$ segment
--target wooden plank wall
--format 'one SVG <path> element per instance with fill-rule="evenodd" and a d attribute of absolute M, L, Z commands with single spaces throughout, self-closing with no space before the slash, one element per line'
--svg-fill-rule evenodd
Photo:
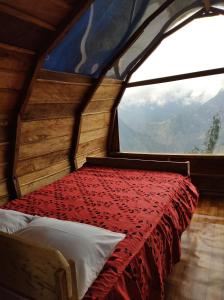
<path fill-rule="evenodd" d="M 29 73 L 30 68 L 34 60 L 34 55 L 25 51 L 24 52 L 20 51 L 16 48 L 10 47 L 6 47 L 0 44 L 0 204 L 4 202 L 9 197 L 10 193 L 8 189 L 12 158 L 13 157 L 12 148 L 15 136 L 16 118 L 18 107 L 21 100 L 20 96 L 22 91 L 25 80 Z"/>
<path fill-rule="evenodd" d="M 57 38 L 63 38 L 63 32 L 76 17 L 78 18 L 86 7 L 91 4 L 91 1 L 67 0 L 52 0 L 48 1 L 44 0 L 33 1 L 23 0 L 1 0 L 0 3 L 0 204 L 13 195 L 12 181 L 13 177 L 12 165 L 14 160 L 14 144 L 15 138 L 17 117 L 34 73 L 35 67 L 38 63 L 38 59 L 41 58 L 41 54 L 45 52 Z M 33 129 L 31 127 L 40 127 L 40 132 L 43 132 L 44 125 L 48 127 L 52 126 L 61 127 L 65 125 L 59 121 L 56 126 L 53 122 L 47 123 L 47 119 L 54 119 L 55 115 L 61 113 L 63 117 L 69 118 L 70 112 L 74 103 L 71 103 L 64 108 L 58 102 L 54 107 L 50 103 L 46 103 L 44 109 L 41 103 L 33 103 L 33 106 L 28 106 L 24 120 L 37 121 L 31 125 L 25 124 L 22 128 L 22 136 L 28 136 Z M 21 155 L 30 156 L 25 145 L 21 151 Z M 45 122 L 43 123 L 35 116 L 40 113 Z M 66 125 L 65 133 L 69 130 L 69 126 L 71 126 L 71 120 Z M 60 141 L 68 144 L 65 138 L 60 137 Z M 22 143 L 27 143 L 27 140 L 22 138 Z M 41 139 L 39 135 L 33 139 Z M 44 159 L 40 163 L 45 164 Z M 19 172 L 22 172 L 19 166 Z M 54 157 L 52 153 L 51 159 Z M 61 155 L 64 155 L 63 150 Z"/>
<path fill-rule="evenodd" d="M 70 172 L 70 164 L 69 157 L 71 150 L 72 141 L 75 122 L 75 118 L 79 105 L 91 86 L 93 82 L 91 78 L 70 74 L 59 73 L 47 71 L 41 71 L 35 83 L 21 122 L 19 153 L 16 169 L 16 174 L 22 195 L 32 191 L 57 179 L 62 177 Z"/>
<path fill-rule="evenodd" d="M 79 135 L 78 146 L 75 158 L 76 164 L 77 167 L 81 167 L 86 160 L 86 156 L 98 156 L 98 157 L 106 155 L 107 151 L 107 145 L 109 129 L 112 108 L 117 97 L 121 89 L 122 85 L 122 81 L 105 78 L 102 83 L 95 92 L 90 101 L 87 105 L 84 111 L 81 116 L 80 129 Z"/>

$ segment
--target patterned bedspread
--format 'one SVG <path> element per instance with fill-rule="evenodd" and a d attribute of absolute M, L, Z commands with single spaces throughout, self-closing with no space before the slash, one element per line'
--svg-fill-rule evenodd
<path fill-rule="evenodd" d="M 180 258 L 180 242 L 181 234 L 189 223 L 198 200 L 198 193 L 187 177 L 174 173 L 139 170 L 118 169 L 99 167 L 90 167 L 86 166 L 56 182 L 17 200 L 12 201 L 1 208 L 11 209 L 27 213 L 90 224 L 117 232 L 122 232 L 127 235 L 125 239 L 119 243 L 98 277 L 86 294 L 84 299 L 105 299 L 110 300 L 131 299 L 135 300 L 150 299 L 155 300 L 164 298 L 164 280 L 171 271 L 172 267 Z"/>

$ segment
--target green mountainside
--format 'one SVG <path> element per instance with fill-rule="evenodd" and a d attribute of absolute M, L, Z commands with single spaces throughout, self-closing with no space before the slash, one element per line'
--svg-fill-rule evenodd
<path fill-rule="evenodd" d="M 129 104 L 119 108 L 119 128 L 121 151 L 133 152 L 184 153 L 193 153 L 195 149 L 199 149 L 198 153 L 203 151 L 206 152 L 206 143 L 209 129 L 213 126 L 213 117 L 216 116 L 220 121 L 220 126 L 218 134 L 218 138 L 212 153 L 224 153 L 224 90 L 221 90 L 215 97 L 202 104 L 194 102 L 190 104 L 181 104 L 181 101 L 168 102 L 164 106 L 141 104 Z"/>

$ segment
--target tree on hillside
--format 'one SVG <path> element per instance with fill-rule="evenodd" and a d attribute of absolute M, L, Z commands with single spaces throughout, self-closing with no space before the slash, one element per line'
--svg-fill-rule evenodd
<path fill-rule="evenodd" d="M 204 145 L 204 149 L 200 149 L 198 146 L 194 146 L 194 147 L 191 152 L 192 153 L 213 153 L 214 149 L 219 137 L 219 133 L 221 128 L 221 122 L 219 114 L 215 114 L 217 115 L 213 116 L 212 123 L 206 134 Z"/>
<path fill-rule="evenodd" d="M 221 129 L 221 122 L 220 117 L 217 113 L 217 115 L 213 116 L 213 119 L 212 124 L 209 129 L 206 135 L 205 144 L 204 142 L 205 148 L 205 153 L 213 153 L 214 149 L 219 137 L 220 127 Z"/>

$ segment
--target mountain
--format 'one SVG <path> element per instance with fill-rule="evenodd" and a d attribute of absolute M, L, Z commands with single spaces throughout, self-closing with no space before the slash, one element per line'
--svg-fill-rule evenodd
<path fill-rule="evenodd" d="M 224 153 L 224 90 L 221 90 L 216 96 L 205 103 L 197 103 L 193 102 L 187 105 L 179 101 L 167 102 L 164 106 L 141 104 L 131 104 L 119 107 L 119 127 L 121 151 L 137 152 L 180 153 L 190 153 L 197 148 L 204 151 L 209 128 L 213 125 L 213 117 L 218 116 L 222 125 L 219 131 L 219 138 L 215 146 L 214 153 Z"/>

